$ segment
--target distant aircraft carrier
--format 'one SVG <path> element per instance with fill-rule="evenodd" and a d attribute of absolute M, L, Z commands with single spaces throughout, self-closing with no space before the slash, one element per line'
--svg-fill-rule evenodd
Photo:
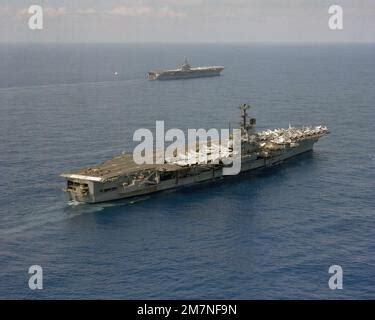
<path fill-rule="evenodd" d="M 152 70 L 148 72 L 148 80 L 168 80 L 181 79 L 202 77 L 206 77 L 219 76 L 221 71 L 225 68 L 222 66 L 218 66 L 196 67 L 191 67 L 186 58 L 184 62 L 180 67 L 176 69 L 164 70 Z"/>
<path fill-rule="evenodd" d="M 183 154 L 179 154 L 175 159 L 165 159 L 164 164 L 148 164 L 138 165 L 134 162 L 131 154 L 121 155 L 95 166 L 61 174 L 67 181 L 66 190 L 70 199 L 79 202 L 93 203 L 114 200 L 153 193 L 160 191 L 224 178 L 223 170 L 226 166 L 227 160 L 235 157 L 233 145 L 233 140 L 228 140 L 228 147 L 219 146 L 212 143 L 189 150 Z M 287 159 L 312 150 L 314 144 L 321 137 L 329 133 L 328 128 L 324 126 L 306 127 L 269 130 L 257 133 L 255 129 L 256 118 L 248 119 L 247 110 L 249 106 L 244 104 L 241 108 L 242 113 L 241 132 L 241 172 L 243 172 L 274 165 Z M 215 161 L 200 163 L 198 153 L 211 154 L 220 147 L 220 157 Z"/>

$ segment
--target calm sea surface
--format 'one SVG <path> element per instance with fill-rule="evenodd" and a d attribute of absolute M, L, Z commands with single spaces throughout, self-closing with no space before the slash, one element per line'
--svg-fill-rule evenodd
<path fill-rule="evenodd" d="M 244 299 L 375 298 L 375 143 L 375 46 L 363 45 L 275 46 L 205 45 L 0 45 L 0 298 L 181 298 Z M 63 171 L 93 164 L 122 152 L 132 150 L 134 130 L 143 127 L 153 129 L 157 120 L 165 120 L 166 128 L 224 128 L 239 121 L 238 104 L 251 103 L 260 129 L 324 123 L 333 132 L 319 141 L 313 152 L 276 167 L 215 184 L 162 193 L 137 199 L 97 205 L 71 205 L 62 191 L 64 180 L 58 176 Z M 222 65 L 226 67 L 221 77 L 162 82 L 146 81 L 145 74 L 149 68 L 172 67 L 181 62 L 184 56 L 189 57 L 193 65 Z M 28 267 L 41 264 L 44 272 L 44 290 L 32 291 L 28 288 Z M 344 269 L 344 289 L 333 291 L 328 288 L 328 268 L 336 263 Z"/>

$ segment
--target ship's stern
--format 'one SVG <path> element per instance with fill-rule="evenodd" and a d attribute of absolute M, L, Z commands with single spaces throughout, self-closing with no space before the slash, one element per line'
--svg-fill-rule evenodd
<path fill-rule="evenodd" d="M 151 80 L 157 80 L 159 76 L 159 73 L 158 73 L 154 71 L 149 71 L 147 75 L 148 79 Z"/>
<path fill-rule="evenodd" d="M 95 199 L 95 188 L 96 182 L 87 179 L 75 177 L 75 175 L 65 174 L 60 175 L 66 179 L 66 187 L 62 190 L 68 193 L 69 200 L 86 203 L 92 203 L 96 202 Z"/>

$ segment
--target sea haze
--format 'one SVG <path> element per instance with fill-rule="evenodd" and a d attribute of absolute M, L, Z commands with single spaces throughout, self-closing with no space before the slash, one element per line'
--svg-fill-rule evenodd
<path fill-rule="evenodd" d="M 375 45 L 111 45 L 23 45 L 0 45 L 0 298 L 118 298 L 141 299 L 153 298 L 246 299 L 316 299 L 354 298 L 375 299 L 375 224 L 374 215 L 375 123 Z M 155 120 L 165 120 L 165 128 L 226 128 L 229 122 L 233 128 L 239 121 L 238 105 L 250 102 L 259 130 L 294 125 L 326 124 L 332 132 L 317 143 L 314 150 L 279 166 L 230 179 L 219 183 L 167 192 L 137 199 L 92 205 L 75 205 L 68 202 L 60 172 L 91 165 L 133 148 L 132 135 L 137 128 L 155 128 Z M 189 57 L 193 65 L 225 65 L 221 77 L 160 82 L 146 80 L 146 72 L 151 68 L 175 67 L 185 56 Z M 28 287 L 28 267 L 39 264 L 44 270 L 44 290 L 31 291 Z M 336 264 L 344 269 L 344 289 L 332 291 L 328 288 L 329 267 Z"/>

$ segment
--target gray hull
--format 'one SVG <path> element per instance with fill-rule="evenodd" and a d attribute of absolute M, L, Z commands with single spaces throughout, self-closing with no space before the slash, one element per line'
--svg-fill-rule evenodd
<path fill-rule="evenodd" d="M 220 76 L 220 71 L 209 71 L 205 72 L 183 72 L 176 74 L 169 74 L 167 73 L 161 74 L 156 78 L 159 80 L 172 80 L 185 79 L 194 78 L 211 77 Z"/>
<path fill-rule="evenodd" d="M 81 202 L 93 203 L 111 201 L 116 200 L 149 194 L 165 190 L 173 189 L 197 184 L 227 177 L 222 175 L 223 167 L 213 167 L 210 169 L 188 177 L 179 178 L 178 174 L 169 180 L 162 181 L 158 184 L 154 185 L 144 186 L 138 190 L 124 192 L 123 187 L 123 182 L 121 179 L 113 182 L 104 182 L 86 181 L 89 191 L 84 197 L 78 193 L 73 192 L 69 192 L 69 199 Z M 241 172 L 246 172 L 275 165 L 287 159 L 294 157 L 298 155 L 312 150 L 314 143 L 319 139 L 313 138 L 302 141 L 297 147 L 283 149 L 276 154 L 269 158 L 261 158 L 255 159 L 249 155 L 242 158 L 241 167 Z M 103 190 L 108 190 L 107 192 L 103 192 Z"/>

